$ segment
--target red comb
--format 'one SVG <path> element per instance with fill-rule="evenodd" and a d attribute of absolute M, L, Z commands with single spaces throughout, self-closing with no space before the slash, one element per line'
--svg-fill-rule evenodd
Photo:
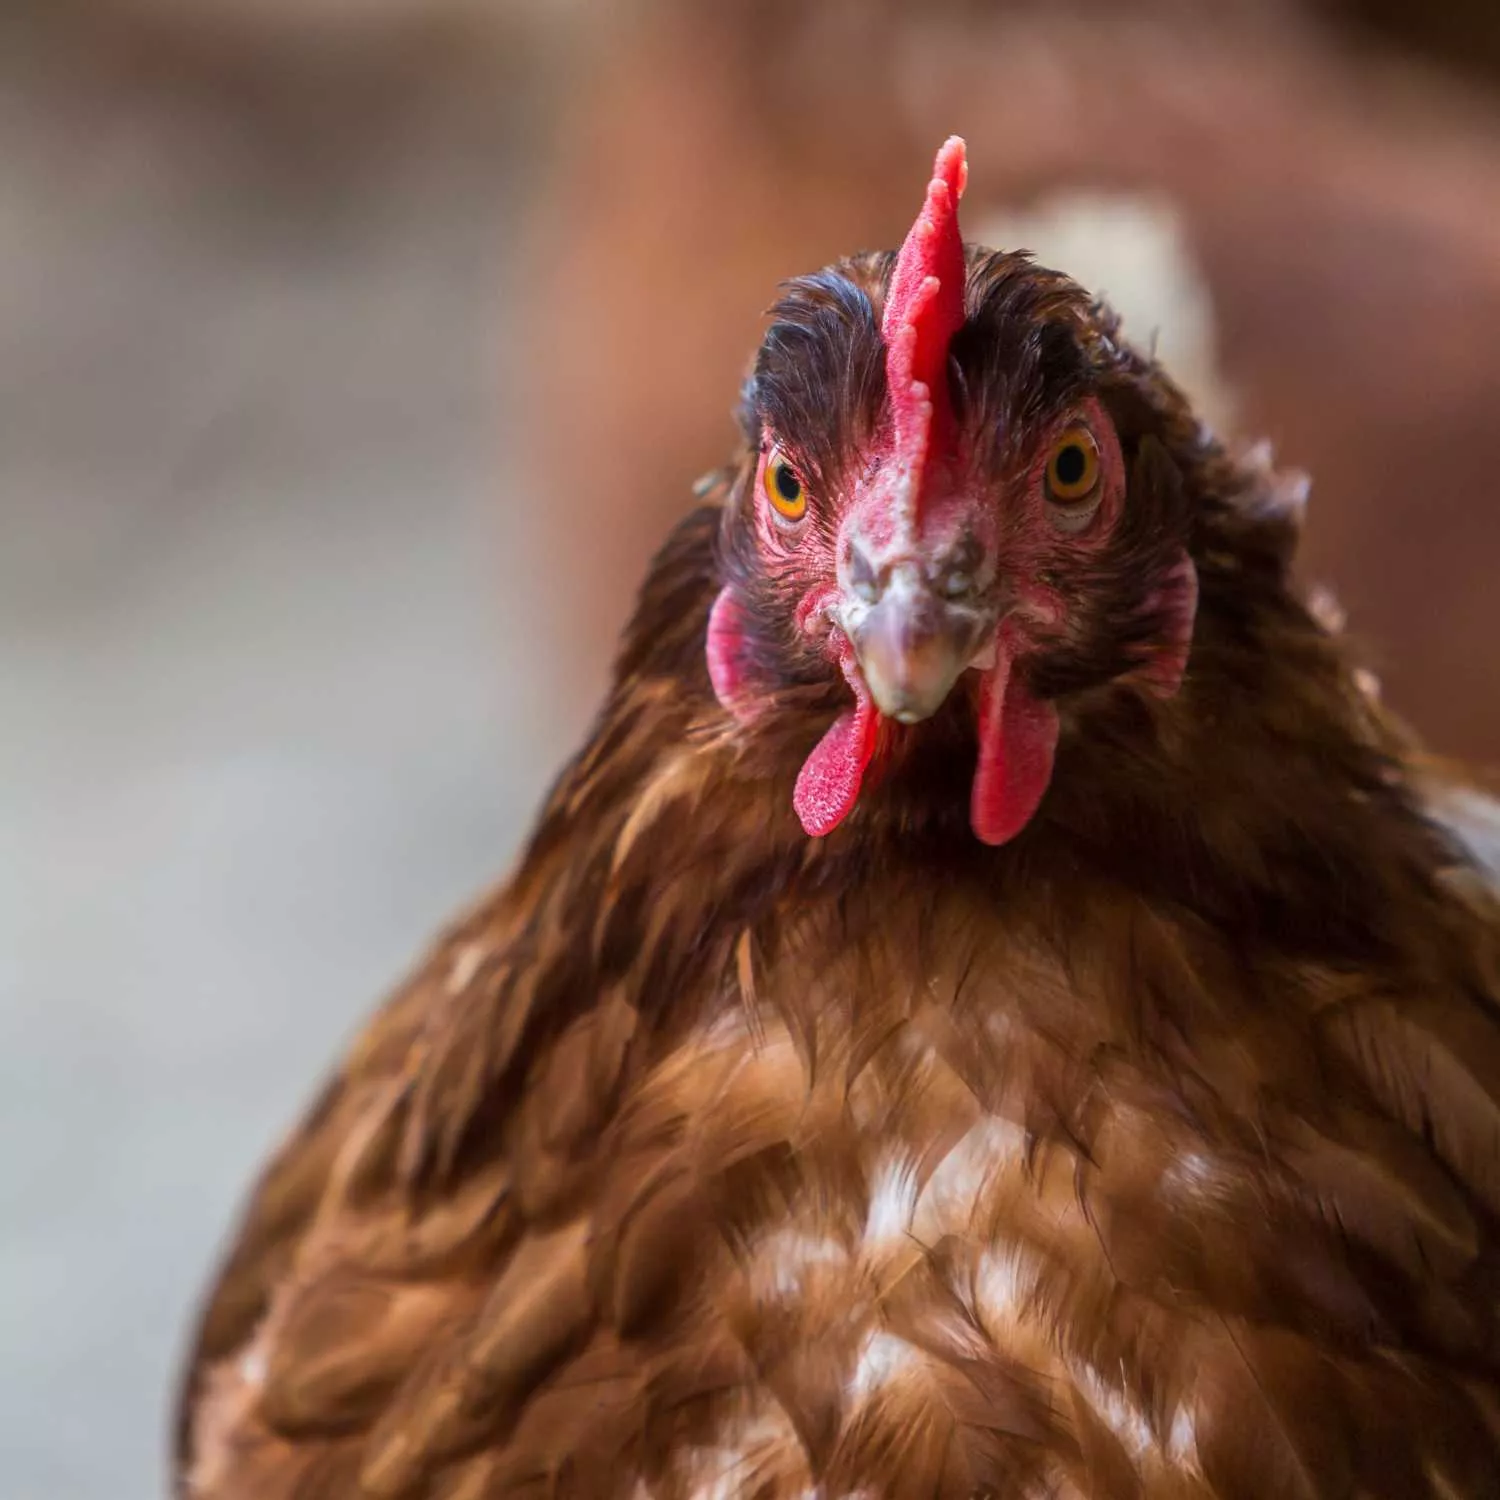
<path fill-rule="evenodd" d="M 926 456 L 950 419 L 945 372 L 949 342 L 964 321 L 965 258 L 958 226 L 958 203 L 968 180 L 964 140 L 954 135 L 939 150 L 924 204 L 901 249 L 891 279 L 882 323 L 893 426 L 893 453 L 910 475 L 910 502 L 914 510 L 920 495 Z"/>

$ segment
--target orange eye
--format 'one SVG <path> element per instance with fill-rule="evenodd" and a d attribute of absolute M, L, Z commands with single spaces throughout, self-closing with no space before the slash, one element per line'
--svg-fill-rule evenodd
<path fill-rule="evenodd" d="M 1084 425 L 1074 425 L 1065 430 L 1054 445 L 1046 465 L 1045 484 L 1047 498 L 1056 504 L 1075 507 L 1092 496 L 1099 482 L 1101 465 L 1098 447 L 1092 433 Z"/>
<path fill-rule="evenodd" d="M 767 497 L 776 513 L 789 522 L 800 521 L 807 511 L 807 495 L 801 480 L 779 449 L 774 449 L 767 459 L 764 470 L 763 486 Z"/>

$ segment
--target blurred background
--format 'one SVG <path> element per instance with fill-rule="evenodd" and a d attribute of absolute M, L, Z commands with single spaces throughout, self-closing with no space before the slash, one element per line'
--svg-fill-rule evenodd
<path fill-rule="evenodd" d="M 1249 0 L 1023 4 L 1016 0 L 624 0 L 609 8 L 546 0 L 13 0 L 0 14 L 0 1456 L 6 1500 L 109 1500 L 162 1494 L 174 1362 L 216 1246 L 255 1167 L 354 1025 L 448 912 L 507 866 L 542 790 L 586 722 L 635 579 L 698 474 L 727 456 L 735 388 L 775 282 L 855 248 L 897 244 L 916 208 L 934 148 L 952 130 L 970 141 L 969 235 L 1031 248 L 1112 296 L 1228 434 L 1272 442 L 1277 462 L 1314 474 L 1305 568 L 1336 591 L 1389 700 L 1438 749 L 1487 767 L 1500 760 L 1500 489 L 1494 478 L 1500 369 L 1500 10 L 1489 0 Z"/>

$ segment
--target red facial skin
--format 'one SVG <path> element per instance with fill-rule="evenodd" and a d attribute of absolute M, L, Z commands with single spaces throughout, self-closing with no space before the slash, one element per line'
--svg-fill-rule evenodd
<path fill-rule="evenodd" d="M 956 536 L 972 536 L 982 544 L 986 628 L 975 654 L 980 660 L 979 757 L 971 803 L 971 820 L 977 836 L 991 845 L 1007 842 L 1032 818 L 1050 778 L 1059 725 L 1054 705 L 1035 698 L 1011 670 L 1034 649 L 1068 637 L 1066 590 L 1042 582 L 1083 568 L 1106 546 L 1126 504 L 1123 462 L 1113 426 L 1099 402 L 1090 400 L 1061 415 L 1042 438 L 1021 474 L 1008 482 L 981 474 L 959 454 L 951 469 L 964 478 L 948 483 L 924 509 L 917 543 L 923 555 L 942 555 Z M 798 627 L 816 640 L 849 682 L 855 702 L 831 727 L 799 776 L 794 802 L 808 833 L 818 837 L 831 831 L 851 811 L 878 741 L 879 714 L 866 688 L 848 635 L 838 619 L 845 592 L 840 586 L 838 562 L 851 529 L 869 535 L 869 515 L 886 513 L 879 469 L 844 495 L 810 497 L 808 518 L 790 525 L 777 514 L 764 491 L 764 469 L 776 439 L 768 434 L 755 479 L 757 531 L 766 567 L 806 580 L 795 614 Z M 1071 516 L 1046 497 L 1045 467 L 1055 441 L 1076 425 L 1087 426 L 1099 449 L 1100 473 L 1095 500 Z M 1155 659 L 1146 673 L 1155 691 L 1175 691 L 1192 631 L 1189 608 L 1181 638 Z M 723 652 L 734 606 L 721 601 L 711 638 Z M 713 673 L 721 698 L 743 698 L 722 667 Z M 837 529 L 813 524 L 812 510 L 822 504 L 839 517 Z"/>

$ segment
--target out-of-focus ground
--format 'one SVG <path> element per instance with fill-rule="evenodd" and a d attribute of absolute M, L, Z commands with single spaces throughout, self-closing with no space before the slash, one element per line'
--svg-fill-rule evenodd
<path fill-rule="evenodd" d="M 1300 8 L 1271 0 L 1122 6 L 693 4 L 650 0 L 600 13 L 561 3 L 117 0 L 0 18 L 0 1491 L 10 1500 L 110 1500 L 161 1493 L 173 1364 L 214 1248 L 256 1164 L 353 1025 L 450 909 L 507 864 L 538 795 L 584 723 L 633 580 L 697 471 L 722 458 L 735 380 L 774 280 L 852 248 L 899 239 L 940 135 L 965 130 L 976 162 L 969 224 L 1005 224 L 1118 294 L 1207 401 L 1314 473 L 1312 569 L 1339 586 L 1396 702 L 1443 748 L 1499 760 L 1500 512 L 1491 436 L 1500 395 L 1499 29 L 1487 6 L 1327 5 L 1361 32 L 1310 30 Z"/>

